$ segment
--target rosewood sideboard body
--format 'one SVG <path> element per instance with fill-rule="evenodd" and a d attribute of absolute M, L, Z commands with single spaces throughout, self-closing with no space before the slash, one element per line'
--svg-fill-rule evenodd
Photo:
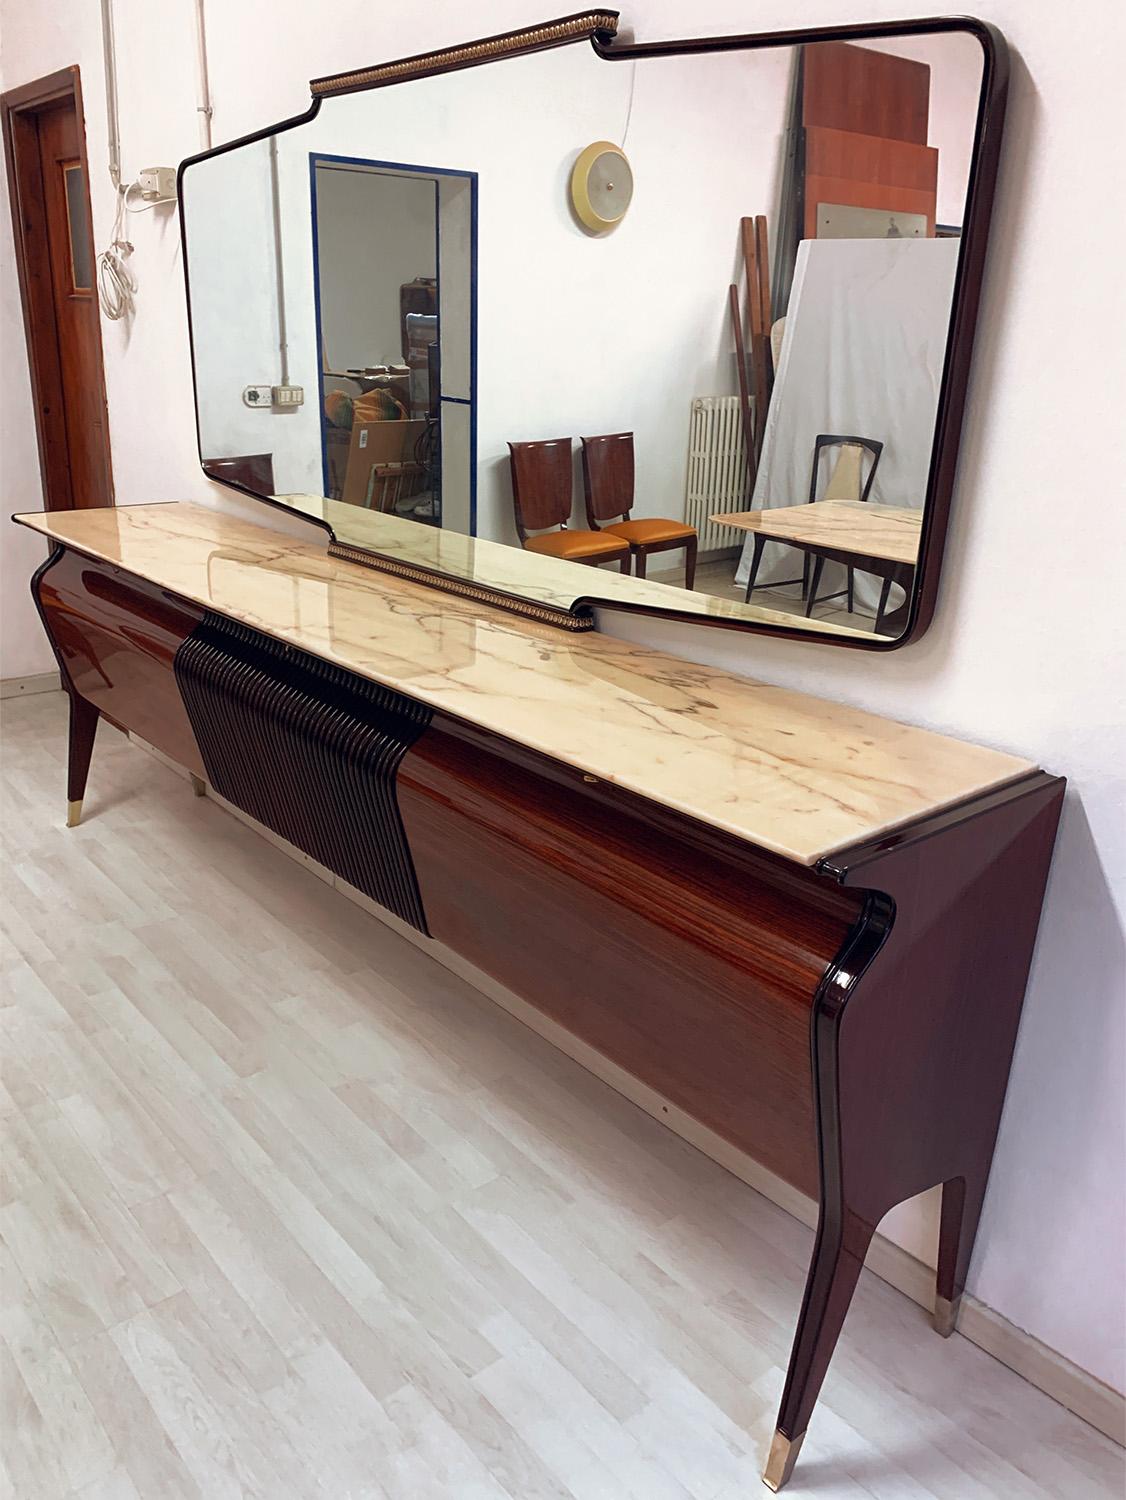
<path fill-rule="evenodd" d="M 765 1482 L 778 1489 L 790 1476 L 876 1225 L 897 1202 L 942 1184 L 935 1325 L 952 1332 L 983 1204 L 1065 783 L 1016 758 L 686 662 L 597 633 L 571 635 L 328 557 L 325 548 L 185 504 L 19 517 L 56 543 L 32 587 L 70 698 L 69 820 L 77 821 L 100 717 L 136 734 L 426 936 L 439 940 L 819 1204 L 818 1228 Z"/>

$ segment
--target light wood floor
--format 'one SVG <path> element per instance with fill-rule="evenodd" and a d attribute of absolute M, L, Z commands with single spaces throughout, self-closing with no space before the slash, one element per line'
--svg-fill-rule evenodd
<path fill-rule="evenodd" d="M 4 703 L 6 1184 L 0 1216 L 4 1310 L 4 1458 L 17 1500 L 164 1500 L 168 1497 L 327 1497 L 331 1500 L 731 1500 L 757 1497 L 810 1243 L 809 1232 L 585 1072 L 105 726 L 100 731 L 83 826 L 63 829 L 65 700 L 56 693 Z M 1122 1493 L 1122 1451 L 963 1339 L 939 1340 L 920 1309 L 866 1272 L 789 1494 L 832 1500 L 960 1500 L 1111 1497 Z"/>

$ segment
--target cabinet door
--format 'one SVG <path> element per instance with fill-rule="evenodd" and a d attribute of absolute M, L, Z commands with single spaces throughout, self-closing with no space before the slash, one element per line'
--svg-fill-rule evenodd
<path fill-rule="evenodd" d="M 625 1069 L 803 1191 L 817 1195 L 818 1173 L 810 1057 L 810 1012 L 819 981 L 853 925 L 860 903 L 808 871 L 753 857 L 737 843 L 604 785 L 591 786 L 577 771 L 505 747 L 453 722 L 437 718 L 399 771 L 399 799 L 432 935 Z"/>

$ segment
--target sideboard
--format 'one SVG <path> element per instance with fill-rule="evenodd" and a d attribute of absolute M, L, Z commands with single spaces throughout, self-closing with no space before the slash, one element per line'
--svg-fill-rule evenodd
<path fill-rule="evenodd" d="M 17 516 L 55 544 L 31 586 L 70 698 L 68 822 L 79 820 L 99 719 L 137 733 L 196 778 L 350 882 L 404 922 L 449 947 L 819 1204 L 819 1223 L 765 1481 L 778 1490 L 790 1476 L 874 1231 L 892 1206 L 935 1185 L 943 1186 L 934 1319 L 941 1334 L 953 1331 L 990 1170 L 1065 783 L 1023 760 L 844 706 L 693 664 L 597 632 L 571 634 L 328 556 L 324 541 L 304 541 L 188 503 Z"/>

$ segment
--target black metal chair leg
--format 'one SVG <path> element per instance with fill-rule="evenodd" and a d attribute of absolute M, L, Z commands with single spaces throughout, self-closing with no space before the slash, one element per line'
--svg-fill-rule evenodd
<path fill-rule="evenodd" d="M 824 557 L 817 556 L 814 564 L 811 585 L 805 611 L 805 617 L 809 618 L 817 601 L 817 594 L 824 563 Z"/>
<path fill-rule="evenodd" d="M 885 578 L 882 585 L 874 629 L 878 633 L 882 625 L 892 582 L 891 578 Z"/>
<path fill-rule="evenodd" d="M 751 567 L 748 578 L 745 598 L 745 602 L 750 602 L 753 589 L 754 589 L 766 538 L 760 534 L 756 534 L 753 539 L 753 550 Z"/>
<path fill-rule="evenodd" d="M 847 569 L 846 599 L 848 612 L 852 614 L 854 603 L 854 570 L 850 565 Z"/>

